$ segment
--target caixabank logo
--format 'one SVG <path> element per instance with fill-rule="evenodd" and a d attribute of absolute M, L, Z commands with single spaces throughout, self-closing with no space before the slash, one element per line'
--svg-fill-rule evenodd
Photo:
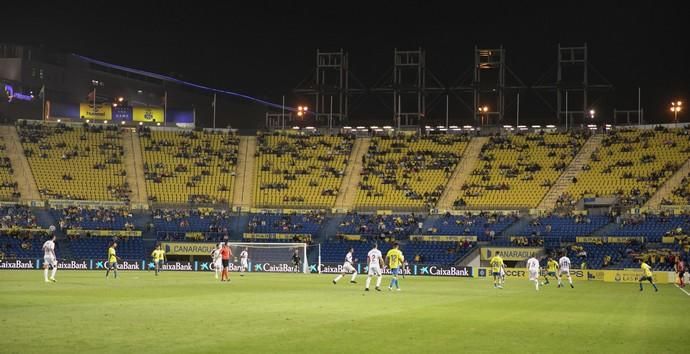
<path fill-rule="evenodd" d="M 431 265 L 432 266 L 420 266 L 418 275 L 437 276 L 464 277 L 472 277 L 472 267 L 464 267 L 460 268 L 452 266 L 448 267 Z"/>
<path fill-rule="evenodd" d="M 117 269 L 120 270 L 141 270 L 142 268 L 141 263 L 137 262 L 122 261 L 124 262 L 117 263 Z M 103 261 L 98 261 L 97 260 L 95 269 L 105 269 L 108 264 L 107 262 Z"/>
<path fill-rule="evenodd" d="M 69 270 L 88 270 L 89 266 L 86 261 L 62 261 L 58 263 L 58 269 Z"/>
<path fill-rule="evenodd" d="M 296 266 L 285 263 L 260 263 L 253 265 L 253 270 L 257 272 L 268 272 L 279 273 L 296 272 L 300 271 Z"/>
<path fill-rule="evenodd" d="M 165 262 L 161 264 L 159 269 L 165 271 L 193 271 L 194 269 L 192 262 Z M 155 262 L 149 262 L 147 266 L 149 270 L 155 269 Z"/>
<path fill-rule="evenodd" d="M 215 271 L 215 267 L 216 267 L 213 262 L 201 262 L 203 263 L 199 263 L 199 271 Z M 237 272 L 241 271 L 241 267 L 238 265 L 231 263 L 228 266 L 228 270 L 231 272 Z M 247 271 L 251 271 L 251 263 L 248 268 Z M 222 270 L 222 265 L 220 269 Z"/>
<path fill-rule="evenodd" d="M 29 260 L 20 260 L 6 261 L 0 260 L 0 269 L 33 269 L 35 268 L 35 264 L 33 261 Z"/>
<path fill-rule="evenodd" d="M 416 272 L 408 266 L 406 266 L 400 269 L 398 274 L 405 275 L 416 275 Z M 386 266 L 380 270 L 383 275 L 391 275 L 392 273 L 390 268 Z M 366 274 L 368 273 L 368 266 L 364 266 L 366 267 L 363 267 L 363 273 Z"/>

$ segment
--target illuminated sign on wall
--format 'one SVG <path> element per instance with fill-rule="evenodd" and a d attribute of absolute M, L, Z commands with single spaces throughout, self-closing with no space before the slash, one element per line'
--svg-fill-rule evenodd
<path fill-rule="evenodd" d="M 10 85 L 5 83 L 4 88 L 5 93 L 7 96 L 8 102 L 11 102 L 10 103 L 14 100 L 28 101 L 32 101 L 34 98 L 33 94 L 30 95 L 26 95 L 21 93 L 14 92 L 14 88 Z"/>

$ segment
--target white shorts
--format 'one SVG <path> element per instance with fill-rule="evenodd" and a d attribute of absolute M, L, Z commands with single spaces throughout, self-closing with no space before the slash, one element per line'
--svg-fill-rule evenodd
<path fill-rule="evenodd" d="M 221 259 L 219 259 L 213 262 L 214 271 L 215 270 L 222 270 L 222 268 L 223 268 Z"/>
<path fill-rule="evenodd" d="M 530 268 L 529 273 L 529 280 L 534 280 L 538 279 L 539 275 L 539 271 L 537 270 L 531 270 Z"/>
<path fill-rule="evenodd" d="M 356 271 L 354 267 L 349 262 L 345 262 L 347 263 L 344 263 L 342 268 L 343 270 L 343 272 L 350 273 L 354 272 Z"/>
<path fill-rule="evenodd" d="M 368 271 L 368 275 L 373 275 L 380 276 L 382 275 L 381 270 L 379 265 L 370 265 Z"/>
<path fill-rule="evenodd" d="M 53 267 L 57 267 L 57 262 L 54 256 L 44 256 L 44 264 Z"/>
<path fill-rule="evenodd" d="M 559 275 L 565 275 L 570 276 L 570 274 L 569 269 L 560 269 L 559 271 Z"/>
<path fill-rule="evenodd" d="M 247 259 L 242 259 L 241 262 L 241 267 L 244 268 L 248 268 L 248 263 Z"/>
<path fill-rule="evenodd" d="M 505 270 L 502 268 L 501 267 L 499 274 L 502 278 L 503 277 L 505 276 Z"/>

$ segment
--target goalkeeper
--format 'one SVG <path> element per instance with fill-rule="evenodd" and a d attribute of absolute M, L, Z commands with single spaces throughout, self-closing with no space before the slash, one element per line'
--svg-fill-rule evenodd
<path fill-rule="evenodd" d="M 301 259 L 299 255 L 299 250 L 296 249 L 292 257 L 292 261 L 295 271 L 296 272 L 300 272 L 300 267 Z"/>

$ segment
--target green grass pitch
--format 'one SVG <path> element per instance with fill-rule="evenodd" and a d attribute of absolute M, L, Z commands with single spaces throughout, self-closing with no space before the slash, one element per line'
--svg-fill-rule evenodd
<path fill-rule="evenodd" d="M 365 276 L 358 276 L 358 284 L 349 284 L 347 277 L 334 286 L 330 275 L 276 274 L 250 274 L 243 278 L 232 272 L 232 283 L 220 283 L 209 273 L 166 272 L 155 278 L 153 272 L 120 272 L 118 279 L 105 279 L 102 271 L 61 271 L 57 273 L 58 283 L 43 283 L 42 271 L 0 271 L 0 353 L 212 353 L 454 353 L 459 352 L 514 353 L 681 353 L 687 350 L 686 329 L 690 315 L 690 297 L 672 285 L 661 285 L 657 294 L 648 284 L 641 293 L 636 284 L 617 284 L 598 282 L 578 282 L 575 289 L 554 287 L 553 283 L 537 293 L 527 280 L 508 280 L 504 290 L 494 289 L 488 279 L 409 277 L 400 280 L 402 292 L 387 292 L 389 277 L 384 277 L 383 292 L 363 292 Z"/>

